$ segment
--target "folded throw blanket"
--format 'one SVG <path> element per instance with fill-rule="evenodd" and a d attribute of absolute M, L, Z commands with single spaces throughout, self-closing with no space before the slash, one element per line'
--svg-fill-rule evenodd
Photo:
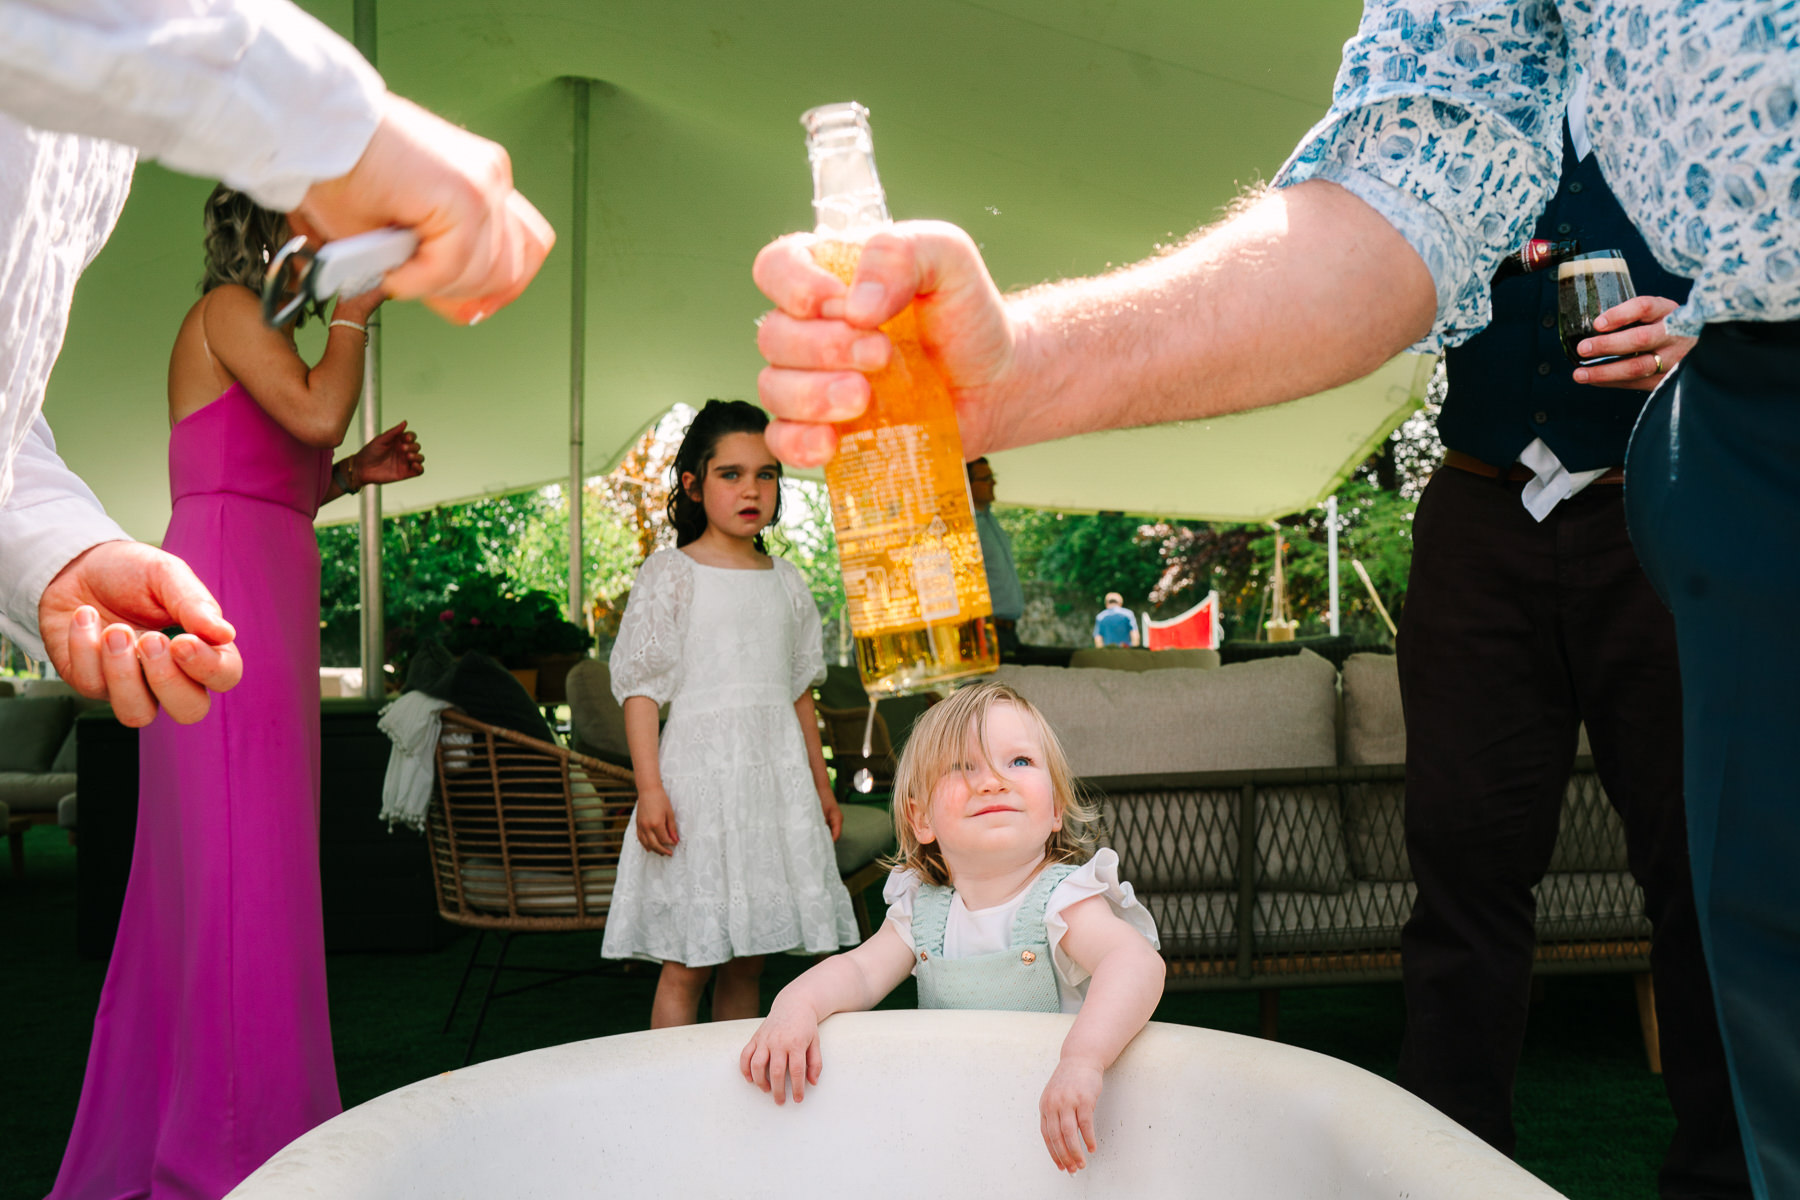
<path fill-rule="evenodd" d="M 378 725 L 394 743 L 385 777 L 380 818 L 387 821 L 390 833 L 396 822 L 420 831 L 424 829 L 435 777 L 435 751 L 440 735 L 440 713 L 451 706 L 450 702 L 416 691 L 406 693 L 384 708 Z"/>

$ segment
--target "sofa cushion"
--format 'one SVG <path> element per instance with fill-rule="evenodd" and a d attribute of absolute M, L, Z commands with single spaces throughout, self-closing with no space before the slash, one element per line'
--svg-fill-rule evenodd
<path fill-rule="evenodd" d="M 622 708 L 612 694 L 608 662 L 597 659 L 585 659 L 571 668 L 566 679 L 565 688 L 570 708 L 573 746 L 579 752 L 628 769 L 631 765 Z"/>
<path fill-rule="evenodd" d="M 60 774 L 74 774 L 78 767 L 77 723 L 72 723 L 50 766 L 50 772 Z"/>
<path fill-rule="evenodd" d="M 1189 648 L 1154 650 L 1131 647 L 1095 647 L 1075 650 L 1070 656 L 1070 668 L 1124 670 L 1137 671 L 1178 668 L 1208 669 L 1220 666 L 1219 652 L 1211 649 Z"/>
<path fill-rule="evenodd" d="M 59 695 L 16 697 L 0 700 L 0 772 L 44 772 L 49 770 L 73 722 L 75 710 L 71 698 Z"/>
<path fill-rule="evenodd" d="M 10 807 L 15 817 L 31 813 L 55 813 L 60 798 L 77 789 L 77 777 L 73 774 L 55 774 L 40 772 L 0 772 L 0 800 L 4 800 Z"/>
<path fill-rule="evenodd" d="M 1389 654 L 1357 653 L 1346 658 L 1341 674 L 1344 737 L 1343 762 L 1351 765 L 1404 763 L 1406 740 L 1398 680 L 1396 656 Z"/>
<path fill-rule="evenodd" d="M 877 805 L 846 803 L 841 806 L 843 821 L 839 837 L 833 847 L 840 876 L 848 875 L 896 849 L 894 821 L 888 809 Z"/>
<path fill-rule="evenodd" d="M 1343 815 L 1351 868 L 1357 879 L 1378 882 L 1410 882 L 1412 877 L 1404 836 L 1404 782 L 1394 781 L 1348 782 L 1343 785 Z"/>
<path fill-rule="evenodd" d="M 1074 774 L 1084 777 L 1219 770 L 1328 766 L 1336 765 L 1336 671 L 1327 661 L 1309 652 L 1294 656 L 1218 668 L 1144 671 L 1078 670 L 1049 667 L 1002 666 L 993 678 L 1015 688 L 1041 710 L 1060 740 Z"/>

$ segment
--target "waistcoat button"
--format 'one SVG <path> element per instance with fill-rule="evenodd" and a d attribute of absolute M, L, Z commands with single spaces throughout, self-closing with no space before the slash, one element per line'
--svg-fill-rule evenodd
<path fill-rule="evenodd" d="M 1548 414 L 1544 411 L 1539 411 L 1535 413 L 1533 418 L 1536 423 L 1541 424 L 1547 423 L 1548 419 Z"/>
<path fill-rule="evenodd" d="M 1551 372 L 1551 367 L 1549 363 L 1539 363 L 1537 369 L 1537 373 L 1541 376 L 1548 376 Z"/>
<path fill-rule="evenodd" d="M 1557 232 L 1561 234 L 1566 234 L 1572 232 L 1572 224 L 1565 222 L 1557 225 Z"/>
<path fill-rule="evenodd" d="M 1541 325 L 1547 329 L 1554 328 L 1557 322 L 1557 318 L 1555 314 L 1550 314 L 1546 313 L 1541 319 Z"/>
<path fill-rule="evenodd" d="M 1568 184 L 1568 191 L 1573 194 L 1578 194 L 1583 191 L 1583 184 L 1577 180 Z"/>

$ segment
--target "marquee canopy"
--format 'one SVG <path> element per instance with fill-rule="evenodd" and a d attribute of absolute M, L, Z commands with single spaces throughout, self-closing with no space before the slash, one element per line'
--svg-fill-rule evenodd
<path fill-rule="evenodd" d="M 749 5 L 677 0 L 378 0 L 378 64 L 391 88 L 509 147 L 520 186 L 564 235 L 538 280 L 522 299 L 481 327 L 455 330 L 414 305 L 389 305 L 384 314 L 382 415 L 414 422 L 430 460 L 425 477 L 386 490 L 388 513 L 528 487 L 568 477 L 573 77 L 590 78 L 589 237 L 586 258 L 586 470 L 601 473 L 672 403 L 755 396 L 754 322 L 766 304 L 749 279 L 752 256 L 772 236 L 810 224 L 810 182 L 797 115 L 817 103 L 857 98 L 872 109 L 876 151 L 894 214 L 951 219 L 974 233 L 1002 287 L 1018 287 L 1135 260 L 1211 219 L 1246 185 L 1270 175 L 1326 105 L 1340 50 L 1360 11 L 1354 0 L 926 0 L 884 5 L 771 0 Z M 1356 386 L 1259 413 L 1162 429 L 1086 437 L 1000 455 L 1003 502 L 1233 519 L 1268 517 L 1315 503 L 1423 394 L 1418 362 L 1401 359 Z M 167 521 L 165 374 L 170 343 L 199 279 L 199 208 L 211 184 L 143 165 L 116 235 L 79 287 L 70 334 L 46 406 L 65 455 L 133 534 L 154 541 Z M 310 0 L 305 6 L 348 37 L 351 0 Z M 340 500 L 321 519 L 352 520 L 353 505 Z"/>

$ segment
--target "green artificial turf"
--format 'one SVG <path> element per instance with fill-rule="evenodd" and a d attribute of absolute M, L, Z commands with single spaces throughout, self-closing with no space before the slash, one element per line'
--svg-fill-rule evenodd
<path fill-rule="evenodd" d="M 1654 1197 L 1657 1166 L 1674 1124 L 1660 1081 L 1646 1070 L 1629 977 L 1550 978 L 1534 1010 L 1518 1077 L 1515 1107 L 1521 1164 L 1575 1200 Z M 58 830 L 42 826 L 27 834 L 25 878 L 0 867 L 1 1011 L 7 1016 L 8 1036 L 0 1041 L 0 1080 L 4 1080 L 6 1153 L 0 1155 L 0 1199 L 42 1197 L 52 1185 L 76 1104 L 104 966 L 75 955 L 75 854 Z M 461 1062 L 476 1008 L 467 997 L 449 1034 L 441 1027 L 472 942 L 467 937 L 433 953 L 333 955 L 327 966 L 341 1098 L 348 1107 Z M 656 976 L 653 971 L 583 977 L 495 1001 L 476 1052 L 478 1059 L 646 1028 Z M 1280 995 L 1281 1040 L 1343 1059 L 1391 1079 L 1403 1025 L 1403 1007 L 1397 983 L 1287 990 Z M 1156 1018 L 1254 1035 L 1258 1027 L 1258 1000 L 1254 993 L 1170 993 Z M 573 934 L 521 938 L 508 958 L 517 962 L 582 968 L 598 961 L 599 935 Z M 765 1002 L 809 960 L 778 955 L 765 974 Z M 909 983 L 883 1005 L 904 1008 L 914 1001 Z M 868 897 L 879 913 L 879 890 Z"/>

